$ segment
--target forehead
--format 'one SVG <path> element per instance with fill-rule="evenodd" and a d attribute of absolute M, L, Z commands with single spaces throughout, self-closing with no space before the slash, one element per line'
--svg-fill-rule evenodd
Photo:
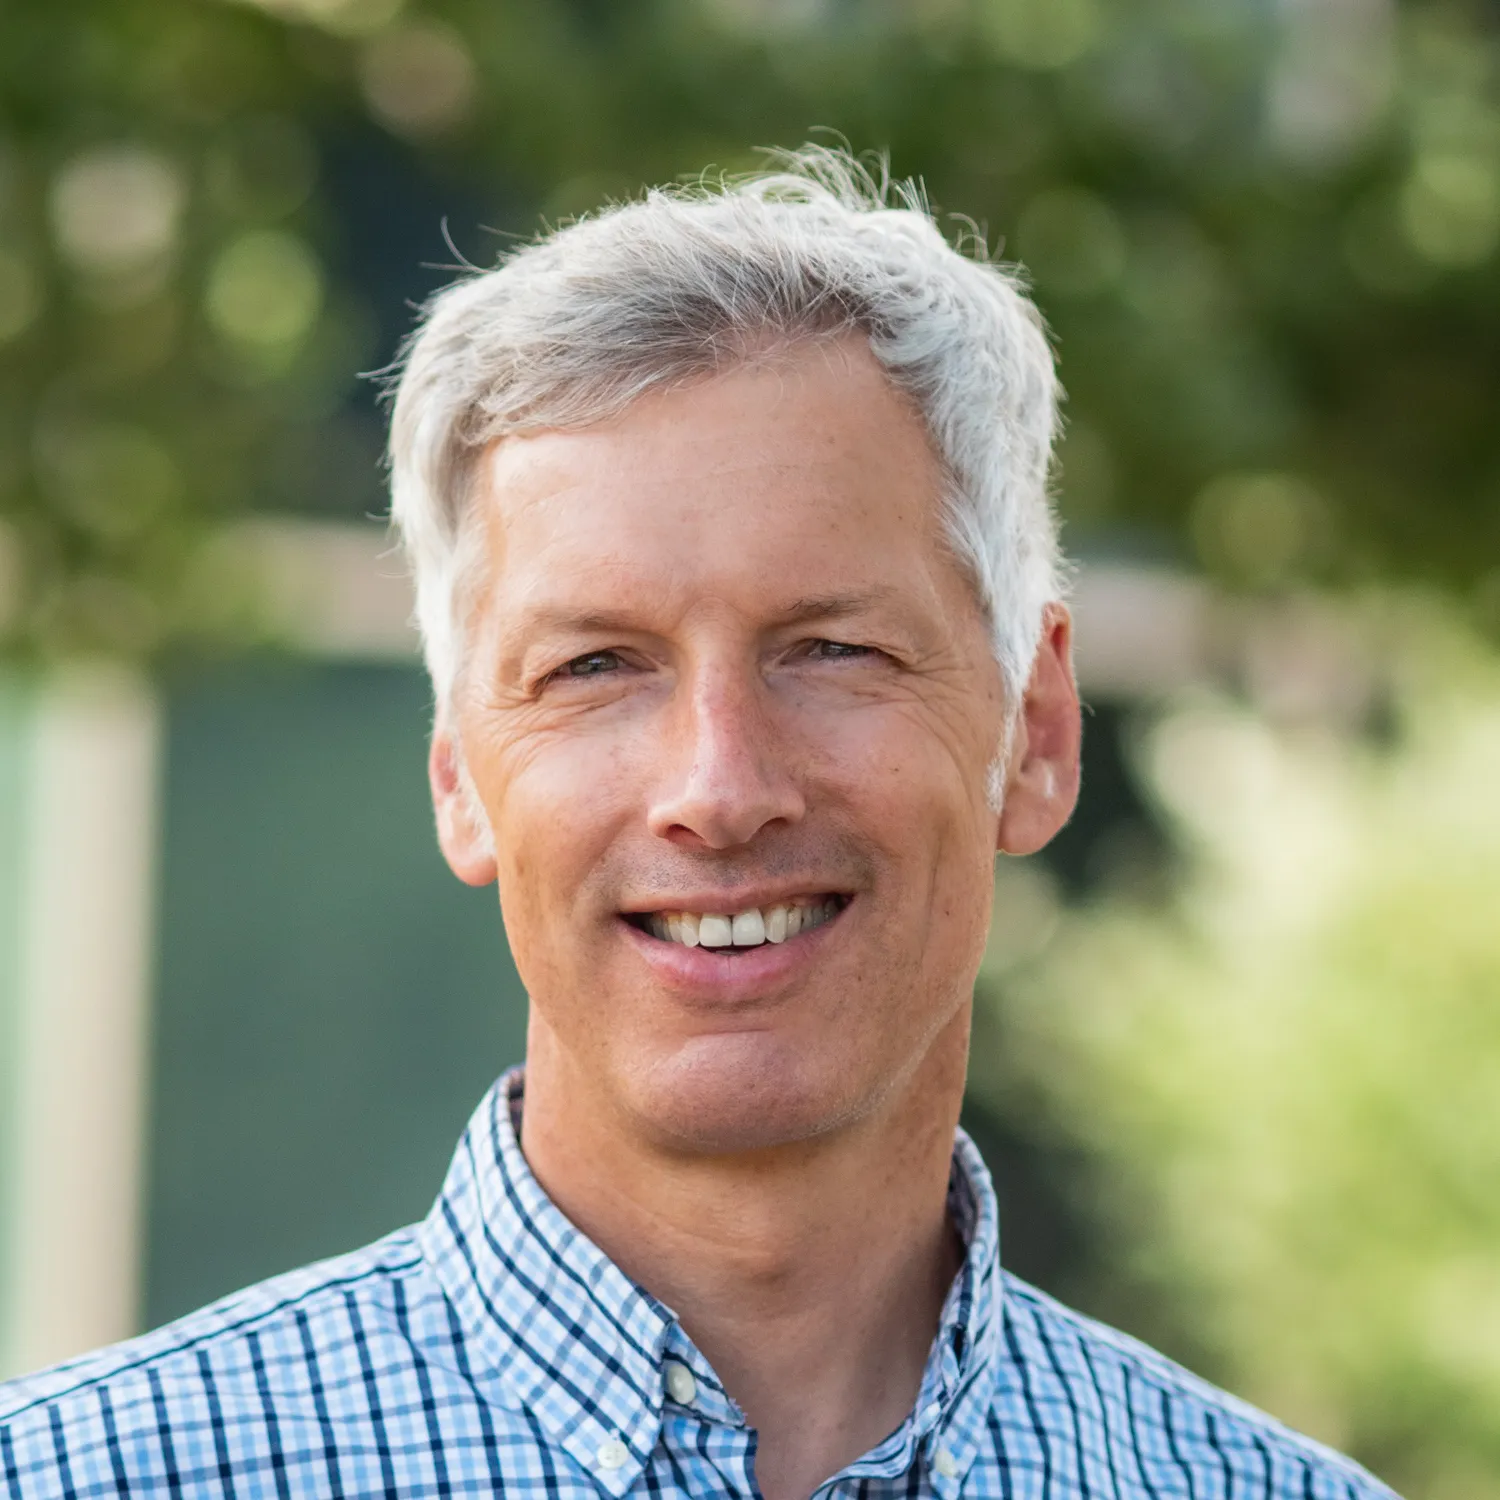
<path fill-rule="evenodd" d="M 640 595 L 665 607 L 709 594 L 751 610 L 770 608 L 778 597 L 897 586 L 921 596 L 952 582 L 937 575 L 956 572 L 941 535 L 942 474 L 919 414 L 892 386 L 863 341 L 843 340 L 796 348 L 677 389 L 651 393 L 608 422 L 577 431 L 552 431 L 499 441 L 483 457 L 480 491 L 485 510 L 489 599 L 504 614 L 541 602 L 593 595 Z"/>

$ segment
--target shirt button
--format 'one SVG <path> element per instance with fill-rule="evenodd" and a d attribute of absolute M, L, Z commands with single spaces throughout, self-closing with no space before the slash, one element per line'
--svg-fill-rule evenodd
<path fill-rule="evenodd" d="M 959 1466 L 956 1459 L 949 1449 L 945 1447 L 939 1447 L 934 1458 L 934 1468 L 941 1477 L 949 1479 L 957 1477 Z"/>
<path fill-rule="evenodd" d="M 618 1470 L 625 1465 L 629 1457 L 629 1451 L 625 1444 L 618 1439 L 611 1439 L 602 1443 L 596 1451 L 596 1460 L 599 1468 L 608 1471 Z"/>
<path fill-rule="evenodd" d="M 665 1365 L 665 1380 L 667 1392 L 673 1401 L 685 1406 L 690 1405 L 696 1396 L 697 1384 L 694 1375 L 687 1366 L 677 1361 L 668 1360 Z"/>

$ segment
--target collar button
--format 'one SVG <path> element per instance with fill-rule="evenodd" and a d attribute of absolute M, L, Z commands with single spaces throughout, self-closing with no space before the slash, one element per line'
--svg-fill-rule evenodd
<path fill-rule="evenodd" d="M 595 1454 L 597 1465 L 601 1470 L 614 1471 L 623 1467 L 629 1459 L 629 1449 L 620 1439 L 614 1438 L 601 1443 Z"/>
<path fill-rule="evenodd" d="M 667 1393 L 674 1402 L 687 1407 L 694 1401 L 697 1391 L 697 1382 L 691 1370 L 683 1363 L 669 1359 L 664 1366 L 665 1381 Z"/>

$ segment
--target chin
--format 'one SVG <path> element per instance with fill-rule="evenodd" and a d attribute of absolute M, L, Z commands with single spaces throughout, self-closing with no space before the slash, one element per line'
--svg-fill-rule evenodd
<path fill-rule="evenodd" d="M 703 1155 L 735 1154 L 793 1145 L 835 1132 L 863 1115 L 868 1107 L 845 1060 L 825 1058 L 819 1067 L 809 1070 L 805 1056 L 788 1056 L 786 1047 L 767 1046 L 764 1034 L 701 1039 L 651 1066 L 631 1090 L 633 1111 L 667 1148 Z"/>

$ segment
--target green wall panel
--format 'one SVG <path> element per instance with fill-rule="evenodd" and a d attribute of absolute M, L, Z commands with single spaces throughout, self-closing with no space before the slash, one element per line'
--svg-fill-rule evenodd
<path fill-rule="evenodd" d="M 436 848 L 424 774 L 429 692 L 419 671 L 396 667 L 260 662 L 177 674 L 168 679 L 146 1254 L 146 1318 L 152 1325 L 263 1276 L 363 1243 L 426 1213 L 465 1120 L 490 1080 L 524 1053 L 525 1000 L 507 952 L 494 892 L 468 890 L 449 873 Z"/>

